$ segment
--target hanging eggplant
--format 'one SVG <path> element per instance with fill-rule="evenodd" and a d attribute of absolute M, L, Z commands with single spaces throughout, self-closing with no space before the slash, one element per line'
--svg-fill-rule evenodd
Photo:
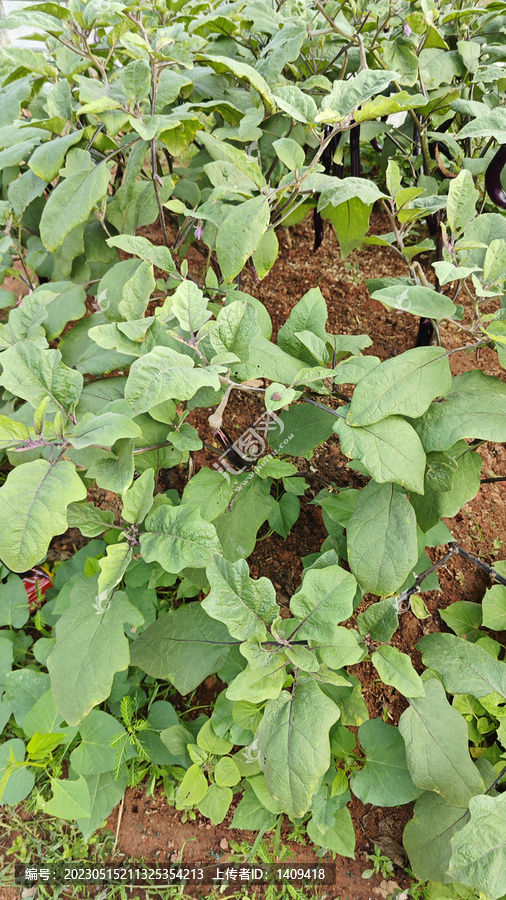
<path fill-rule="evenodd" d="M 350 130 L 350 169 L 352 177 L 361 177 L 360 139 L 360 125 L 357 125 Z"/>
<path fill-rule="evenodd" d="M 342 136 L 342 132 L 338 132 L 324 149 L 321 157 L 321 161 L 324 167 L 325 174 L 341 178 L 343 177 L 343 166 L 335 163 L 333 158 Z M 313 220 L 315 237 L 313 251 L 314 253 L 321 246 L 324 234 L 324 230 L 323 219 L 315 206 L 313 213 Z M 328 138 L 332 130 L 331 126 L 325 125 L 323 130 L 324 138 Z"/>
<path fill-rule="evenodd" d="M 502 171 L 506 165 L 506 144 L 502 144 L 497 152 L 487 167 L 485 175 L 485 183 L 486 191 L 489 197 L 496 206 L 502 209 L 506 209 L 506 192 L 503 187 L 501 181 L 501 177 Z"/>

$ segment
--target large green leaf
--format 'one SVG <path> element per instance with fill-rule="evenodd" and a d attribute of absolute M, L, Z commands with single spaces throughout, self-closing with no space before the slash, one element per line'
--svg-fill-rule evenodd
<path fill-rule="evenodd" d="M 58 137 L 53 140 L 47 141 L 38 147 L 32 154 L 28 163 L 31 170 L 46 183 L 50 182 L 58 176 L 59 171 L 62 166 L 68 149 L 83 140 L 83 134 L 82 129 L 62 137 Z"/>
<path fill-rule="evenodd" d="M 81 224 L 86 222 L 94 206 L 106 197 L 110 174 L 106 166 L 100 163 L 88 171 L 81 170 L 73 173 L 58 184 L 51 194 L 44 208 L 40 222 L 40 233 L 43 244 L 49 251 L 54 252 L 62 245 L 66 237 L 72 229 Z"/>
<path fill-rule="evenodd" d="M 25 743 L 19 739 L 12 739 L 4 742 L 0 747 L 0 784 L 2 783 L 7 771 L 11 771 L 9 777 L 0 796 L 0 803 L 14 805 L 25 799 L 30 793 L 34 785 L 35 778 L 32 770 L 22 765 L 11 770 L 9 762 L 11 754 L 16 761 L 21 762 L 25 761 Z"/>
<path fill-rule="evenodd" d="M 71 604 L 58 621 L 55 629 L 56 643 L 47 660 L 56 707 L 69 725 L 77 724 L 98 704 L 109 697 L 115 673 L 126 669 L 129 664 L 129 642 L 124 630 L 125 621 L 137 626 L 143 622 L 143 618 L 135 607 L 128 602 L 126 596 L 120 592 L 115 593 L 107 605 L 99 602 L 96 595 L 97 582 L 95 578 L 82 588 L 79 584 L 74 587 L 71 596 Z"/>
<path fill-rule="evenodd" d="M 377 366 L 359 382 L 355 389 L 347 417 L 347 424 L 355 426 L 369 425 L 391 415 L 406 415 L 416 418 L 425 412 L 434 398 L 446 396 L 451 389 L 452 381 L 448 358 L 443 348 L 437 347 L 418 347 L 404 353 Z"/>
<path fill-rule="evenodd" d="M 100 774 L 114 770 L 117 750 L 112 744 L 114 738 L 126 734 L 123 726 L 116 718 L 105 712 L 93 709 L 79 725 L 80 743 L 72 753 L 70 759 L 72 767 L 77 774 L 87 776 Z"/>
<path fill-rule="evenodd" d="M 244 362 L 249 358 L 251 341 L 260 332 L 256 311 L 252 304 L 237 299 L 221 310 L 217 318 L 218 326 L 210 333 L 210 341 L 217 354 L 226 351 L 234 353 Z"/>
<path fill-rule="evenodd" d="M 285 813 L 294 818 L 302 817 L 309 808 L 313 794 L 320 778 L 328 768 L 330 761 L 329 729 L 339 716 L 339 709 L 320 689 L 312 679 L 303 676 L 298 679 L 290 693 L 284 691 L 277 699 L 268 701 L 264 715 L 255 735 L 260 755 L 259 760 L 264 772 L 269 791 Z"/>
<path fill-rule="evenodd" d="M 484 790 L 483 781 L 469 754 L 467 722 L 448 702 L 443 687 L 436 678 L 425 681 L 425 697 L 410 700 L 410 707 L 400 716 L 399 729 L 405 741 L 408 767 L 413 781 L 417 787 L 437 792 L 449 802 L 456 806 L 467 805 L 472 796 Z"/>
<path fill-rule="evenodd" d="M 86 488 L 77 474 L 74 465 L 65 459 L 52 464 L 41 458 L 12 469 L 0 490 L 0 558 L 13 571 L 24 572 L 42 560 L 46 553 L 51 539 L 54 535 L 63 533 L 67 527 L 66 510 L 69 503 L 86 498 Z"/>
<path fill-rule="evenodd" d="M 295 305 L 291 311 L 289 317 L 279 330 L 277 341 L 278 345 L 286 352 L 298 357 L 309 364 L 313 365 L 313 359 L 296 336 L 297 332 L 309 331 L 321 339 L 325 339 L 325 328 L 328 316 L 327 305 L 319 287 L 308 290 Z"/>
<path fill-rule="evenodd" d="M 283 426 L 279 433 L 273 432 L 273 436 L 270 441 L 272 447 L 279 452 L 292 456 L 299 456 L 310 458 L 315 447 L 327 440 L 332 434 L 336 418 L 332 413 L 308 404 L 302 403 L 281 412 L 277 421 Z M 284 443 L 289 436 L 289 443 Z"/>
<path fill-rule="evenodd" d="M 132 364 L 125 389 L 125 398 L 133 412 L 137 415 L 153 407 L 170 399 L 185 400 L 192 398 L 201 387 L 209 386 L 218 391 L 220 387 L 218 367 L 194 368 L 194 363 L 190 356 L 185 355 L 166 347 L 159 346 L 144 356 L 136 360 Z"/>
<path fill-rule="evenodd" d="M 235 278 L 242 270 L 247 260 L 257 248 L 270 220 L 270 211 L 267 197 L 259 195 L 233 208 L 229 213 L 219 229 L 216 244 L 216 251 L 223 276 L 228 280 Z"/>
<path fill-rule="evenodd" d="M 182 501 L 184 505 L 195 505 L 199 508 L 202 517 L 211 522 L 226 510 L 232 497 L 233 488 L 228 478 L 221 472 L 203 467 L 187 482 L 183 492 Z"/>
<path fill-rule="evenodd" d="M 22 580 L 14 574 L 10 574 L 5 582 L 0 584 L 0 626 L 6 626 L 10 628 L 19 629 L 26 623 L 30 615 L 28 599 L 28 595 Z"/>
<path fill-rule="evenodd" d="M 83 834 L 84 840 L 88 841 L 91 836 L 107 818 L 122 798 L 126 790 L 128 778 L 128 772 L 125 765 L 118 778 L 115 778 L 113 772 L 107 772 L 97 775 L 91 775 L 86 778 L 90 797 L 90 817 L 77 818 L 77 823 Z"/>
<path fill-rule="evenodd" d="M 495 797 L 483 795 L 471 798 L 469 806 L 470 819 L 459 832 L 455 833 L 451 839 L 452 852 L 449 867 L 449 875 L 454 881 L 477 888 L 493 900 L 499 900 L 506 891 L 506 796 L 502 795 Z"/>
<path fill-rule="evenodd" d="M 415 512 L 404 494 L 396 490 L 393 484 L 377 484 L 371 481 L 360 493 L 355 510 L 348 523 L 347 531 L 349 564 L 354 575 L 365 590 L 380 595 L 390 594 L 401 586 L 418 560 L 418 553 Z"/>
<path fill-rule="evenodd" d="M 420 880 L 435 880 L 446 884 L 454 879 L 447 874 L 451 852 L 451 837 L 460 831 L 467 820 L 469 815 L 467 803 L 455 806 L 450 804 L 439 794 L 428 790 L 422 794 L 415 804 L 413 818 L 408 822 L 404 831 L 403 842 L 409 857 L 411 867 Z"/>
<path fill-rule="evenodd" d="M 423 683 L 420 677 L 416 672 L 409 656 L 392 646 L 385 644 L 377 649 L 371 656 L 371 660 L 383 682 L 392 685 L 406 697 L 421 697 L 425 695 Z"/>
<path fill-rule="evenodd" d="M 30 341 L 12 346 L 2 353 L 2 364 L 3 370 L 0 376 L 0 383 L 14 394 L 28 401 L 36 409 L 43 399 L 49 397 L 49 411 L 59 410 L 67 414 L 71 412 L 79 397 L 83 384 L 82 375 L 64 364 L 59 350 L 42 350 Z"/>
<path fill-rule="evenodd" d="M 257 531 L 270 514 L 270 479 L 263 480 L 258 477 L 253 477 L 249 480 L 251 475 L 242 475 L 243 486 L 237 493 L 231 503 L 231 508 L 214 520 L 218 537 L 222 547 L 225 558 L 232 562 L 242 558 L 248 558 L 255 546 Z"/>
<path fill-rule="evenodd" d="M 408 312 L 414 315 L 438 319 L 446 317 L 452 317 L 456 312 L 456 307 L 451 299 L 429 287 L 399 284 L 394 285 L 373 291 L 371 297 L 389 307 Z"/>
<path fill-rule="evenodd" d="M 506 385 L 496 377 L 484 374 L 481 370 L 476 369 L 464 373 L 453 378 L 451 389 L 444 402 L 433 402 L 423 416 L 413 424 L 421 439 L 426 451 L 445 450 L 463 438 L 476 438 L 498 442 L 506 441 Z"/>
<path fill-rule="evenodd" d="M 211 560 L 212 554 L 221 549 L 214 526 L 202 519 L 198 510 L 192 506 L 181 505 L 177 507 L 161 506 L 153 510 L 145 520 L 146 531 L 140 537 L 143 558 L 147 562 L 159 562 L 168 572 L 177 573 L 186 567 L 205 567 Z"/>
<path fill-rule="evenodd" d="M 193 602 L 175 611 L 162 615 L 140 635 L 133 645 L 131 651 L 131 662 L 153 677 L 170 680 L 181 694 L 185 694 L 194 690 L 207 676 L 216 672 L 223 666 L 231 646 L 239 642 L 232 639 L 225 625 L 209 617 L 199 602 Z"/>
<path fill-rule="evenodd" d="M 142 437 L 142 432 L 140 427 L 125 415 L 109 412 L 98 416 L 88 415 L 76 426 L 75 430 L 68 435 L 68 439 L 76 450 L 95 445 L 110 447 L 119 439 Z"/>
<path fill-rule="evenodd" d="M 479 197 L 479 191 L 475 188 L 473 178 L 471 172 L 463 168 L 456 178 L 451 180 L 448 193 L 447 206 L 447 220 L 452 232 L 462 231 L 475 216 L 475 211 L 476 203 Z"/>
<path fill-rule="evenodd" d="M 359 739 L 366 755 L 366 764 L 353 777 L 351 782 L 353 793 L 364 803 L 370 803 L 380 806 L 395 806 L 407 803 L 417 798 L 421 792 L 413 783 L 407 767 L 405 745 L 398 729 L 377 718 L 363 723 L 359 729 Z"/>
<path fill-rule="evenodd" d="M 416 513 L 418 523 L 423 532 L 427 532 L 443 517 L 452 517 L 458 513 L 465 503 L 474 498 L 480 488 L 480 476 L 483 461 L 478 452 L 472 450 L 466 441 L 462 440 L 446 450 L 444 454 L 439 452 L 428 452 L 427 457 L 427 468 L 424 485 L 424 496 L 411 492 L 410 499 Z"/>
<path fill-rule="evenodd" d="M 347 424 L 345 417 L 347 407 L 342 407 L 342 414 L 334 420 L 333 430 L 339 435 L 342 452 L 349 457 L 357 458 L 362 461 L 376 482 L 381 483 L 394 482 L 409 490 L 419 493 L 423 491 L 426 456 L 421 442 L 415 431 L 402 416 L 389 416 L 373 424 L 362 427 L 353 427 Z"/>
<path fill-rule="evenodd" d="M 80 818 L 90 816 L 91 808 L 89 790 L 85 779 L 82 775 L 76 780 L 72 779 L 52 779 L 51 784 L 53 794 L 50 800 L 43 804 L 43 811 L 48 815 L 52 815 L 62 819 L 71 821 Z"/>
<path fill-rule="evenodd" d="M 197 59 L 204 61 L 216 72 L 220 74 L 225 73 L 230 73 L 236 76 L 238 79 L 245 80 L 257 91 L 261 98 L 264 105 L 266 115 L 272 115 L 275 111 L 275 107 L 269 86 L 263 77 L 253 66 L 232 57 L 204 54 L 198 54 Z"/>
<path fill-rule="evenodd" d="M 232 636 L 245 640 L 267 625 L 271 624 L 279 613 L 274 587 L 271 581 L 264 577 L 257 580 L 250 579 L 248 565 L 243 558 L 232 564 L 224 559 L 216 556 L 207 568 L 206 573 L 212 590 L 201 604 L 209 616 L 225 623 Z"/>
<path fill-rule="evenodd" d="M 454 635 L 433 633 L 422 637 L 416 646 L 422 654 L 425 665 L 436 670 L 441 676 L 446 690 L 453 694 L 461 694 L 468 693 L 477 698 L 483 697 L 495 691 L 506 699 L 506 663 L 495 659 L 482 647 Z"/>
<path fill-rule="evenodd" d="M 337 624 L 351 616 L 353 611 L 353 602 L 357 588 L 355 577 L 337 565 L 332 565 L 321 568 L 312 568 L 305 572 L 301 586 L 293 596 L 290 602 L 291 613 L 301 621 L 296 630 L 298 639 L 330 643 L 337 637 Z"/>

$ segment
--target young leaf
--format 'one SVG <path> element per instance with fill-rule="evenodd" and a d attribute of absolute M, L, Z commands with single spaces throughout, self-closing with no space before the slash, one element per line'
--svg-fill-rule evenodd
<path fill-rule="evenodd" d="M 457 177 L 451 180 L 448 193 L 447 210 L 448 223 L 451 229 L 452 233 L 463 230 L 475 216 L 475 212 L 476 203 L 479 197 L 479 191 L 475 188 L 472 174 L 467 170 L 462 168 Z"/>
<path fill-rule="evenodd" d="M 394 284 L 393 285 L 376 290 L 371 293 L 372 299 L 379 301 L 388 307 L 405 311 L 417 316 L 438 319 L 455 316 L 456 306 L 449 298 L 425 286 Z"/>
<path fill-rule="evenodd" d="M 127 491 L 124 492 L 122 498 L 123 503 L 122 518 L 127 522 L 142 522 L 145 517 L 153 505 L 154 483 L 154 473 L 153 469 L 146 469 Z"/>
<path fill-rule="evenodd" d="M 361 492 L 354 512 L 349 521 L 347 530 L 349 563 L 352 571 L 361 586 L 366 590 L 379 595 L 390 594 L 401 586 L 418 559 L 415 512 L 404 494 L 395 490 L 393 483 L 381 485 L 370 482 Z"/>
<path fill-rule="evenodd" d="M 302 585 L 291 599 L 290 608 L 293 615 L 301 621 L 296 632 L 299 639 L 329 643 L 337 636 L 337 624 L 351 616 L 353 611 L 353 601 L 357 588 L 355 577 L 337 565 L 310 569 L 304 574 Z"/>
<path fill-rule="evenodd" d="M 410 864 L 419 879 L 435 879 L 439 882 L 447 883 L 453 880 L 448 874 L 448 866 L 451 853 L 451 838 L 461 830 L 469 816 L 467 802 L 459 805 L 450 804 L 439 794 L 432 791 L 425 791 L 415 803 L 413 818 L 408 822 L 404 831 L 403 844 L 409 856 Z"/>
<path fill-rule="evenodd" d="M 310 805 L 313 794 L 320 778 L 326 771 L 330 762 L 330 748 L 328 734 L 330 727 L 339 718 L 339 709 L 320 689 L 310 677 L 301 676 L 293 687 L 291 693 L 284 691 L 277 699 L 268 701 L 263 718 L 256 733 L 256 739 L 260 755 L 260 760 L 266 779 L 268 790 L 286 814 L 296 818 L 304 815 Z"/>

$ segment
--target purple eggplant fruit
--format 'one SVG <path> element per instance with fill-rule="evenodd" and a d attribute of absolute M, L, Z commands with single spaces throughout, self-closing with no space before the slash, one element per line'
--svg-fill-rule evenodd
<path fill-rule="evenodd" d="M 506 163 L 506 144 L 502 144 L 488 166 L 485 175 L 485 183 L 486 191 L 489 197 L 496 206 L 502 209 L 506 209 L 506 192 L 501 183 L 501 175 Z"/>
<path fill-rule="evenodd" d="M 357 125 L 350 130 L 350 169 L 352 177 L 361 177 L 360 139 L 360 125 Z"/>

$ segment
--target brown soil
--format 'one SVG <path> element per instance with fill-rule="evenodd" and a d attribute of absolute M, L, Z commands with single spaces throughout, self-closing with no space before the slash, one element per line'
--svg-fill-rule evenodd
<path fill-rule="evenodd" d="M 327 228 L 323 245 L 314 255 L 311 217 L 290 230 L 291 248 L 283 230 L 279 230 L 280 254 L 272 272 L 257 286 L 248 271 L 243 274 L 241 289 L 261 299 L 272 317 L 275 335 L 296 303 L 308 289 L 319 285 L 329 307 L 328 330 L 338 334 L 369 334 L 375 343 L 366 351 L 386 360 L 414 346 L 418 322 L 408 314 L 388 310 L 369 298 L 365 278 L 407 274 L 403 263 L 392 253 L 380 247 L 366 247 L 342 261 L 334 234 Z M 118 807 L 109 817 L 108 826 L 118 837 L 118 857 L 164 861 L 225 861 L 232 841 L 254 843 L 256 834 L 230 829 L 231 813 L 219 827 L 213 827 L 198 815 L 194 822 L 182 823 L 182 814 L 171 809 L 160 794 L 148 799 L 140 788 L 126 792 L 120 823 Z M 403 870 L 406 860 L 401 846 L 403 827 L 411 815 L 411 806 L 382 810 L 354 799 L 350 806 L 357 837 L 356 862 L 338 856 L 336 886 L 326 895 L 337 900 L 370 900 L 377 895 L 381 876 L 366 882 L 360 877 L 375 842 L 396 862 L 395 877 L 401 887 L 410 883 Z M 268 576 L 273 580 L 282 608 L 301 582 L 301 557 L 319 551 L 326 534 L 319 508 L 309 503 L 323 485 L 313 480 L 302 501 L 301 516 L 285 541 L 276 534 L 258 542 L 249 562 L 252 577 Z M 418 621 L 410 611 L 403 615 L 393 643 L 411 656 L 418 670 L 421 662 L 414 645 L 425 632 L 448 630 L 437 612 L 458 600 L 480 602 L 488 583 L 486 574 L 458 556 L 438 571 L 442 590 L 423 595 L 431 617 Z M 490 564 L 506 557 L 506 528 L 504 498 L 505 483 L 483 485 L 476 498 L 448 523 L 457 542 Z M 365 662 L 350 670 L 360 679 L 371 718 L 382 714 L 395 725 L 407 702 L 394 689 L 379 682 L 372 664 Z M 311 463 L 311 472 L 339 485 L 363 486 L 365 479 L 348 468 L 336 438 L 331 438 L 323 448 L 317 448 Z M 254 395 L 234 392 L 228 405 L 224 425 L 230 434 L 239 434 L 263 411 L 261 401 Z M 478 367 L 505 380 L 505 374 L 492 350 L 484 349 L 477 352 L 453 354 L 450 358 L 454 374 Z M 484 461 L 483 476 L 506 474 L 506 450 L 504 445 L 488 445 L 480 450 Z M 53 545 L 53 556 L 67 557 L 82 540 L 74 530 L 57 538 Z M 216 679 L 208 679 L 192 698 L 193 704 L 210 704 L 221 687 Z M 189 419 L 206 442 L 214 443 L 206 418 L 212 410 L 195 410 Z M 454 325 L 442 326 L 442 344 L 449 350 L 469 342 Z M 174 487 L 182 491 L 187 475 L 179 468 L 169 471 L 159 489 Z M 204 258 L 192 247 L 188 255 L 190 273 L 201 280 Z M 313 848 L 288 842 L 296 860 L 317 861 Z M 206 448 L 194 455 L 195 471 L 217 460 Z M 114 495 L 96 491 L 90 497 L 117 512 Z M 383 217 L 373 214 L 371 231 L 376 234 L 389 230 Z M 142 230 L 156 243 L 161 243 L 157 229 Z M 433 560 L 442 557 L 444 550 L 428 551 Z M 291 829 L 288 822 L 282 833 L 285 844 Z M 308 462 L 298 460 L 299 470 L 307 470 Z M 365 597 L 360 611 L 374 598 Z"/>

